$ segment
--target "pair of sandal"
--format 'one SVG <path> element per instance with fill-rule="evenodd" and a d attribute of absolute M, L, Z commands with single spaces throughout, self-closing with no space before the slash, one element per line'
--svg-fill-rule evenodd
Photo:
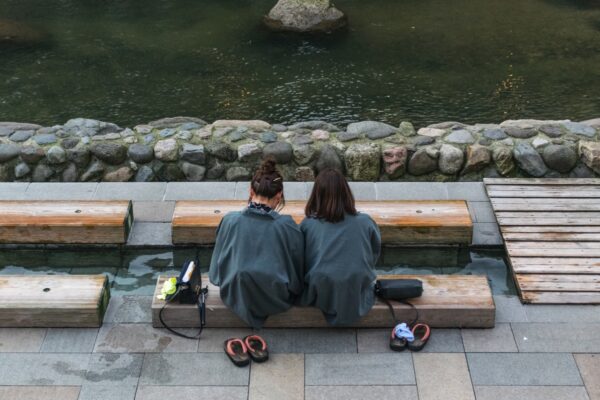
<path fill-rule="evenodd" d="M 250 360 L 260 363 L 267 361 L 269 356 L 267 345 L 263 338 L 257 335 L 248 335 L 244 339 L 234 338 L 227 339 L 224 343 L 224 351 L 232 362 L 239 367 L 247 366 L 250 362 Z"/>
<path fill-rule="evenodd" d="M 405 337 L 398 337 L 396 333 L 396 326 L 392 330 L 389 345 L 391 350 L 399 352 L 408 349 L 415 352 L 421 351 L 427 343 L 431 333 L 430 328 L 427 324 L 418 323 L 413 326 L 411 331 L 414 340 L 410 341 Z"/>

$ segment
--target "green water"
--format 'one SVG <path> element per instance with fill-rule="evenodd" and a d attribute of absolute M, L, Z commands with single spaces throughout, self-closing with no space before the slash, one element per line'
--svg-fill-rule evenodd
<path fill-rule="evenodd" d="M 181 267 L 186 260 L 198 258 L 203 271 L 207 271 L 211 256 L 213 250 L 205 248 L 177 249 L 156 250 L 87 250 L 83 251 L 45 250 L 0 250 L 0 275 L 23 274 L 107 274 L 111 283 L 111 294 L 116 295 L 152 295 L 159 275 L 177 276 Z M 452 248 L 384 248 L 377 267 L 378 274 L 467 274 L 486 275 L 495 294 L 515 294 L 515 288 L 502 251 L 486 251 Z"/>
<path fill-rule="evenodd" d="M 600 116 L 600 0 L 339 0 L 335 4 L 347 13 L 351 25 L 346 31 L 323 37 L 311 37 L 270 33 L 261 26 L 260 19 L 276 0 L 0 0 L 0 18 L 22 21 L 48 33 L 48 39 L 38 46 L 0 48 L 0 120 L 18 120 L 49 124 L 62 123 L 75 116 L 96 118 L 128 125 L 166 116 L 187 115 L 213 120 L 219 118 L 257 118 L 284 124 L 317 118 L 341 124 L 370 118 L 395 123 L 408 119 L 419 125 L 447 120 L 468 122 L 495 122 L 518 117 L 585 119 Z"/>

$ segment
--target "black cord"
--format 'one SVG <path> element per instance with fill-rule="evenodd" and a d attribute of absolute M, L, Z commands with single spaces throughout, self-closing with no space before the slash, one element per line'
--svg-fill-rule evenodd
<path fill-rule="evenodd" d="M 167 299 L 165 299 L 165 303 L 159 312 L 159 319 L 162 325 L 170 332 L 178 336 L 189 339 L 195 339 L 199 338 L 202 333 L 203 329 L 206 324 L 206 298 L 208 291 L 208 287 L 201 289 L 200 294 L 198 300 L 196 304 L 198 308 L 200 320 L 200 325 L 199 332 L 195 335 L 187 335 L 177 331 L 170 327 L 166 324 L 163 318 L 163 312 L 172 301 L 177 298 L 180 290 L 178 287 L 176 292 L 171 296 Z"/>
<path fill-rule="evenodd" d="M 415 305 L 405 300 L 395 300 L 398 302 L 407 305 L 415 311 L 415 318 L 406 324 L 410 327 L 414 326 L 419 319 L 419 312 Z M 381 297 L 380 298 L 388 307 L 390 311 L 394 326 L 402 322 L 397 319 L 395 311 L 389 299 Z"/>

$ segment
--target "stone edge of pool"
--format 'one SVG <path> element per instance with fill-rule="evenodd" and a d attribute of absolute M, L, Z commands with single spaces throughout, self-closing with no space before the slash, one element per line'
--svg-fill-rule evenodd
<path fill-rule="evenodd" d="M 102 182 L 98 183 L 0 183 L 0 200 L 133 200 L 134 223 L 126 247 L 174 247 L 171 241 L 171 223 L 175 202 L 179 200 L 244 200 L 248 198 L 249 182 L 179 182 L 117 183 Z M 350 184 L 357 200 L 466 200 L 474 226 L 472 246 L 481 247 L 503 246 L 503 242 L 499 230 L 491 205 L 483 184 L 479 182 L 351 182 Z M 284 189 L 287 200 L 306 200 L 313 184 L 308 182 L 287 182 Z M 0 245 L 0 248 L 26 248 L 28 245 Z M 73 247 L 67 246 L 49 245 L 46 247 Z"/>

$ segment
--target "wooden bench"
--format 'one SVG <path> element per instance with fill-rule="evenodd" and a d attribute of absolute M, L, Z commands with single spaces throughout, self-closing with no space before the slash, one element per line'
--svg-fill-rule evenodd
<path fill-rule="evenodd" d="M 414 244 L 471 244 L 473 224 L 465 201 L 371 201 L 367 202 L 357 202 L 357 209 L 370 215 L 381 229 L 382 242 L 387 245 Z M 241 201 L 177 201 L 172 222 L 172 240 L 174 244 L 197 244 L 206 245 L 214 243 L 216 229 L 222 218 L 227 212 L 241 210 L 247 202 Z M 304 202 L 287 202 L 282 213 L 291 215 L 298 224 L 304 217 Z"/>
<path fill-rule="evenodd" d="M 386 275 L 379 278 L 416 278 L 422 280 L 424 289 L 423 296 L 411 301 L 419 309 L 420 321 L 437 328 L 489 328 L 495 325 L 495 307 L 490 287 L 486 276 L 464 275 Z M 320 328 L 327 327 L 326 321 L 319 310 L 315 308 L 295 307 L 284 313 L 272 316 L 267 320 L 266 327 L 277 328 Z M 219 295 L 219 288 L 209 284 L 209 294 L 207 300 L 207 328 L 231 328 L 248 327 L 223 304 Z M 172 327 L 198 327 L 199 323 L 198 311 L 195 305 L 184 305 L 170 303 L 163 314 L 165 322 Z M 370 313 L 358 322 L 355 327 L 368 328 L 392 328 L 392 319 L 389 309 L 385 304 L 377 302 Z M 158 315 L 165 302 L 156 298 L 166 277 L 161 275 L 158 280 L 152 305 L 153 327 L 162 328 Z M 414 310 L 403 304 L 395 303 L 394 306 L 397 317 L 402 320 L 414 319 Z M 203 282 L 209 282 L 206 277 Z"/>
<path fill-rule="evenodd" d="M 108 279 L 105 275 L 38 275 L 0 276 L 0 327 L 75 327 L 79 328 L 88 327 L 98 327 L 102 325 L 103 318 L 109 302 L 110 294 Z"/>
<path fill-rule="evenodd" d="M 0 243 L 23 244 L 122 244 L 126 243 L 133 220 L 132 206 L 130 201 L 0 201 Z"/>

